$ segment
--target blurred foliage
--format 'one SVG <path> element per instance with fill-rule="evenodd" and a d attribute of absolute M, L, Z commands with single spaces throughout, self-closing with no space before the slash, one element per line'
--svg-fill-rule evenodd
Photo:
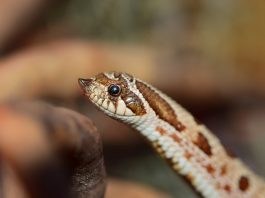
<path fill-rule="evenodd" d="M 205 65 L 216 68 L 225 74 L 233 76 L 239 70 L 245 71 L 247 75 L 263 75 L 265 59 L 263 55 L 265 52 L 265 41 L 263 37 L 265 32 L 264 15 L 264 1 L 258 0 L 252 1 L 242 0 L 244 1 L 192 0 L 182 0 L 178 1 L 170 0 L 144 0 L 140 1 L 128 0 L 104 0 L 100 1 L 92 0 L 88 1 L 84 0 L 68 0 L 67 2 L 56 7 L 49 13 L 45 23 L 49 24 L 54 22 L 68 26 L 71 31 L 83 37 L 109 40 L 114 41 L 135 41 L 158 45 L 163 50 L 179 59 L 188 59 L 194 57 L 198 57 L 208 64 Z"/>
<path fill-rule="evenodd" d="M 119 39 L 138 38 L 142 36 L 153 24 L 156 21 L 155 16 L 155 12 L 158 12 L 158 6 L 156 2 L 149 0 L 140 1 L 126 0 L 107 0 L 99 1 L 93 0 L 89 1 L 83 0 L 78 0 L 76 1 L 70 1 L 66 4 L 62 4 L 59 13 L 57 8 L 51 16 L 49 20 L 61 20 L 65 21 L 72 26 L 77 29 L 80 34 L 91 37 L 102 38 Z"/>
<path fill-rule="evenodd" d="M 65 21 L 84 35 L 91 37 L 117 39 L 150 39 L 150 36 L 153 36 L 154 32 L 162 30 L 167 31 L 163 28 L 171 28 L 178 27 L 178 29 L 187 22 L 184 21 L 188 19 L 190 14 L 193 15 L 197 13 L 201 3 L 193 0 L 185 1 L 161 0 L 145 0 L 141 1 L 127 0 L 104 0 L 100 1 L 92 0 L 88 1 L 84 0 L 69 0 L 67 4 L 61 4 L 59 11 L 56 7 L 53 13 L 48 15 L 49 20 Z"/>

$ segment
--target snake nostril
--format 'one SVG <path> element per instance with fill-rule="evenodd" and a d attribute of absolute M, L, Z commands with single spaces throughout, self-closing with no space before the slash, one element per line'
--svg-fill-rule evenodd
<path fill-rule="evenodd" d="M 78 82 L 80 86 L 84 91 L 85 87 L 89 86 L 93 80 L 91 79 L 86 79 L 80 78 L 79 77 Z"/>

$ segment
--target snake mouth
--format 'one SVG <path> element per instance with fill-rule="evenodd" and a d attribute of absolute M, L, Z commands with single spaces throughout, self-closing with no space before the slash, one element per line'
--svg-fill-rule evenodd
<path fill-rule="evenodd" d="M 79 85 L 82 90 L 84 95 L 94 104 L 97 106 L 101 106 L 102 105 L 100 101 L 102 101 L 106 98 L 104 94 L 103 95 L 104 91 L 103 90 L 99 88 L 99 86 L 94 83 L 94 79 L 92 78 L 87 79 L 79 78 L 78 81 Z"/>

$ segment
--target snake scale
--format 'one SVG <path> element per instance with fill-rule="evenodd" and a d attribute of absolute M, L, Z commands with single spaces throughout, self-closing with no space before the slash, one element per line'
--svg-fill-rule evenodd
<path fill-rule="evenodd" d="M 184 177 L 198 194 L 206 198 L 265 198 L 265 184 L 263 180 L 249 169 L 244 163 L 234 156 L 223 146 L 218 138 L 208 129 L 202 124 L 197 121 L 191 114 L 165 94 L 152 86 L 126 73 L 114 72 L 101 73 L 92 78 L 86 79 L 79 79 L 79 83 L 86 97 L 101 110 L 109 116 L 115 119 L 130 125 L 144 136 L 160 156 L 167 161 L 174 171 Z"/>

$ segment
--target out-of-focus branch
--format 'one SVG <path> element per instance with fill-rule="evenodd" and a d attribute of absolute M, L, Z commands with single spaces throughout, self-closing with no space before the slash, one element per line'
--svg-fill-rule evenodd
<path fill-rule="evenodd" d="M 0 154 L 1 158 L 0 193 L 1 197 L 6 198 L 27 198 L 32 197 L 36 198 L 53 197 L 77 197 L 81 198 L 85 197 L 98 198 L 103 197 L 105 189 L 105 173 L 102 150 L 101 140 L 100 136 L 95 127 L 89 119 L 79 114 L 67 109 L 53 107 L 49 105 L 40 103 L 21 103 L 17 104 L 13 103 L 11 104 L 2 104 L 0 107 Z"/>
<path fill-rule="evenodd" d="M 30 47 L 10 56 L 0 60 L 0 101 L 8 98 L 19 97 L 24 97 L 31 98 L 45 96 L 51 96 L 56 98 L 67 99 L 75 98 L 80 93 L 76 81 L 78 77 L 89 77 L 103 71 L 115 70 L 128 72 L 153 84 L 168 93 L 173 97 L 187 99 L 194 103 L 202 101 L 208 105 L 214 101 L 219 101 L 223 98 L 233 99 L 237 97 L 241 94 L 255 94 L 265 97 L 265 91 L 263 86 L 256 86 L 265 80 L 261 78 L 252 78 L 252 76 L 247 76 L 243 71 L 239 70 L 230 75 L 225 72 L 221 73 L 216 67 L 208 65 L 207 61 L 192 59 L 182 63 L 181 60 L 175 59 L 164 54 L 159 50 L 137 45 L 125 45 L 109 43 L 89 42 L 82 40 L 74 39 L 57 41 Z"/>
<path fill-rule="evenodd" d="M 122 46 L 111 44 L 106 44 L 91 42 L 85 42 L 81 40 L 65 40 L 63 41 L 53 42 L 38 46 L 31 47 L 8 57 L 4 59 L 0 60 L 0 101 L 10 98 L 17 97 L 24 97 L 31 98 L 43 96 L 51 96 L 63 99 L 69 99 L 77 96 L 80 92 L 77 82 L 77 78 L 91 76 L 103 71 L 113 70 L 130 71 L 131 73 L 138 74 L 145 79 L 152 75 L 152 67 L 154 59 L 152 51 L 146 48 L 127 46 Z"/>

